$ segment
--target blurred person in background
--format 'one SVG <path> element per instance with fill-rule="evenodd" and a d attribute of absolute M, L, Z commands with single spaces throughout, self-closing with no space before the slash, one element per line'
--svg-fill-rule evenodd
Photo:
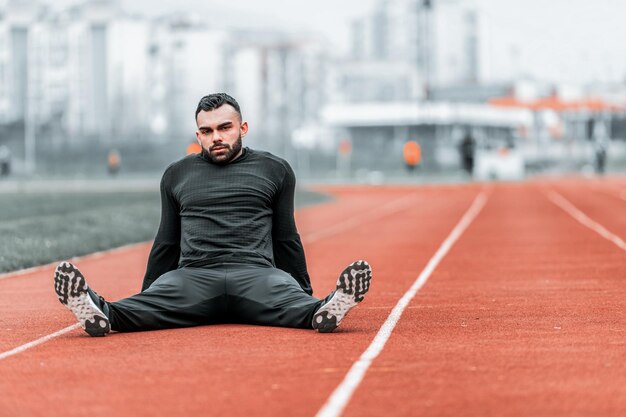
<path fill-rule="evenodd" d="M 459 146 L 459 150 L 461 158 L 462 168 L 470 175 L 472 175 L 474 167 L 474 162 L 476 147 L 476 142 L 472 135 L 469 129 L 466 133 Z"/>
<path fill-rule="evenodd" d="M 335 290 L 323 299 L 313 297 L 304 251 L 294 220 L 295 175 L 286 161 L 267 152 L 242 147 L 242 138 L 248 133 L 248 123 L 243 120 L 238 102 L 228 94 L 218 93 L 202 97 L 196 110 L 196 137 L 202 152 L 191 154 L 172 164 L 166 169 L 161 181 L 161 222 L 149 258 L 141 293 L 110 303 L 90 289 L 80 271 L 69 262 L 60 263 L 55 272 L 55 290 L 60 300 L 74 315 L 90 336 L 103 336 L 111 330 L 124 332 L 195 326 L 216 323 L 241 323 L 315 329 L 321 332 L 332 332 L 351 309 L 361 302 L 369 287 L 372 271 L 366 261 L 354 261 L 340 273 Z"/>
<path fill-rule="evenodd" d="M 594 162 L 595 172 L 600 175 L 604 174 L 605 170 L 607 156 L 609 143 L 609 138 L 606 126 L 603 122 L 596 122 L 593 129 L 594 155 Z"/>
<path fill-rule="evenodd" d="M 602 175 L 606 168 L 606 158 L 609 145 L 609 140 L 606 136 L 604 137 L 595 138 L 594 145 L 595 163 L 596 173 Z"/>
<path fill-rule="evenodd" d="M 595 149 L 595 167 L 596 173 L 601 175 L 604 174 L 607 156 L 607 145 L 608 145 L 606 140 L 596 140 L 594 145 Z"/>
<path fill-rule="evenodd" d="M 11 159 L 12 155 L 10 150 L 5 144 L 0 147 L 0 176 L 5 177 L 9 176 L 11 171 Z"/>
<path fill-rule="evenodd" d="M 121 159 L 120 152 L 115 149 L 113 149 L 109 151 L 107 158 L 107 165 L 108 171 L 110 175 L 116 175 L 119 171 L 121 164 Z"/>

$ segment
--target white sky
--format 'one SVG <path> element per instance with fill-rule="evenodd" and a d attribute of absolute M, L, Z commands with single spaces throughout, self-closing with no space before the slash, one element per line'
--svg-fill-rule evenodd
<path fill-rule="evenodd" d="M 619 0 L 477 0 L 488 20 L 491 34 L 490 51 L 492 67 L 495 74 L 510 73 L 513 69 L 512 63 L 517 62 L 521 72 L 529 73 L 543 79 L 567 82 L 626 81 L 626 25 L 624 21 L 626 14 L 626 1 Z M 516 59 L 513 52 L 516 48 L 519 52 Z"/>
<path fill-rule="evenodd" d="M 599 81 L 626 81 L 626 0 L 457 0 L 476 3 L 487 20 L 489 31 L 489 51 L 491 74 L 498 78 L 527 74 L 549 81 L 580 83 Z M 326 34 L 340 52 L 348 46 L 348 24 L 353 18 L 365 15 L 370 11 L 377 0 L 233 0 L 227 2 L 212 0 L 120 0 L 125 9 L 150 15 L 174 9 L 195 10 L 206 17 L 207 26 L 222 26 L 224 21 L 245 26 L 289 28 L 301 30 L 309 28 Z M 56 5 L 74 3 L 74 0 L 45 0 Z"/>

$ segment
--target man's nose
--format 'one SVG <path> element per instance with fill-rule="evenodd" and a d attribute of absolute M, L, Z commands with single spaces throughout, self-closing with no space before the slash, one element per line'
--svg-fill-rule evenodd
<path fill-rule="evenodd" d="M 211 139 L 213 143 L 214 142 L 222 142 L 223 140 L 223 138 L 220 132 L 218 131 L 214 131 Z"/>

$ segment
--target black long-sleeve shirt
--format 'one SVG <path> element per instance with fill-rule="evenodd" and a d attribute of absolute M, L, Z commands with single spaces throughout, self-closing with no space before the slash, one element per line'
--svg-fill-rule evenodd
<path fill-rule="evenodd" d="M 170 165 L 163 175 L 160 186 L 162 207 L 161 222 L 149 258 L 142 289 L 146 289 L 159 277 L 165 273 L 181 267 L 206 267 L 221 263 L 242 263 L 277 267 L 292 275 L 307 293 L 312 294 L 303 247 L 295 224 L 294 209 L 295 175 L 287 162 L 269 153 L 245 148 L 240 157 L 225 165 L 215 164 L 200 154 L 188 156 Z"/>

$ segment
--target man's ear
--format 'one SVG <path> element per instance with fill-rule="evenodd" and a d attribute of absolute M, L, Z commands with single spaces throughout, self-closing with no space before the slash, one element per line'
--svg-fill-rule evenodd
<path fill-rule="evenodd" d="M 246 135 L 248 131 L 248 123 L 247 121 L 243 121 L 240 127 L 240 132 L 242 137 Z"/>
<path fill-rule="evenodd" d="M 198 131 L 195 132 L 197 141 L 201 146 L 202 144 L 200 138 L 200 132 Z"/>

